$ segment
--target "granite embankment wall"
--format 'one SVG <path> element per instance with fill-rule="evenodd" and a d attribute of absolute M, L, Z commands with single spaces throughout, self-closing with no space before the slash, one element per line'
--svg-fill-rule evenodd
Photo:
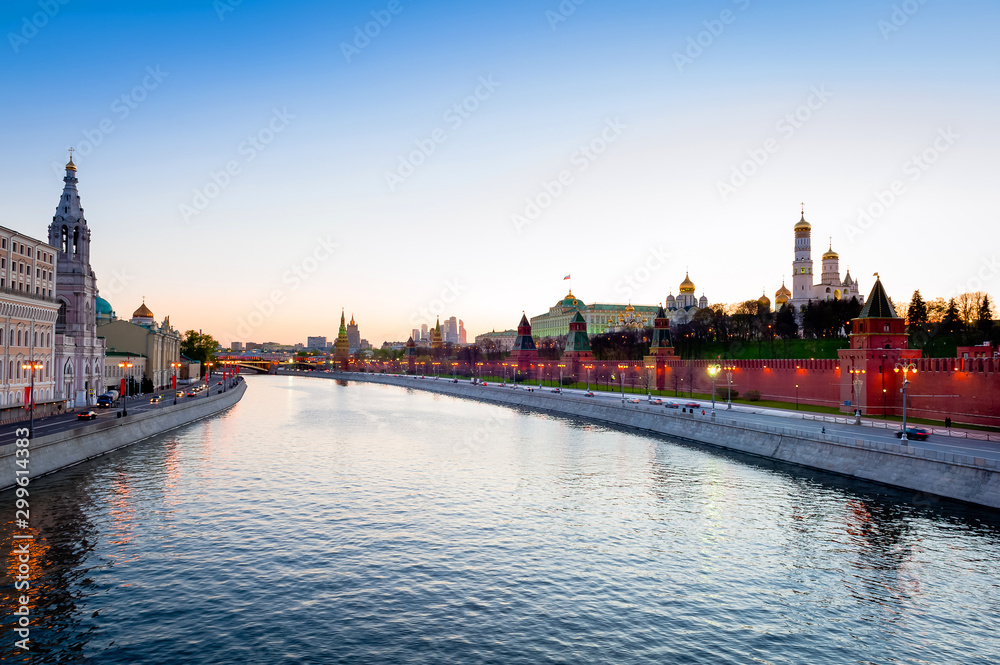
<path fill-rule="evenodd" d="M 281 374 L 295 374 L 393 385 L 595 420 L 654 432 L 682 439 L 923 493 L 936 495 L 1000 510 L 1000 474 L 996 459 L 973 457 L 861 438 L 851 438 L 793 426 L 784 427 L 756 425 L 729 418 L 720 413 L 714 420 L 706 416 L 665 409 L 652 409 L 643 404 L 621 404 L 616 401 L 539 392 L 476 386 L 467 382 L 453 383 L 428 379 L 399 378 L 357 373 L 318 374 L 280 371 Z"/>
<path fill-rule="evenodd" d="M 246 391 L 246 384 L 241 381 L 236 387 L 220 394 L 191 398 L 178 404 L 105 422 L 82 425 L 74 429 L 36 438 L 31 443 L 28 467 L 31 479 L 63 469 L 223 411 L 238 402 Z M 13 487 L 16 476 L 15 456 L 16 446 L 12 443 L 0 448 L 0 491 Z"/>

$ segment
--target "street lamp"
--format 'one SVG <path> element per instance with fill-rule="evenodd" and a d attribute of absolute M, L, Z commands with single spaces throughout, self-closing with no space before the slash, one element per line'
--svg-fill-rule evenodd
<path fill-rule="evenodd" d="M 123 370 L 123 372 L 125 383 L 125 388 L 120 396 L 122 403 L 122 417 L 127 416 L 127 394 L 131 388 L 128 370 L 134 365 L 130 361 L 130 359 L 118 363 L 119 368 Z"/>
<path fill-rule="evenodd" d="M 560 368 L 559 375 L 559 387 L 561 393 L 562 382 L 563 378 L 563 369 L 564 369 L 566 365 L 564 364 L 559 364 L 558 367 Z"/>
<path fill-rule="evenodd" d="M 587 392 L 590 392 L 591 372 L 594 366 L 592 365 L 586 365 L 587 373 Z"/>
<path fill-rule="evenodd" d="M 482 381 L 482 368 L 484 363 L 482 362 L 477 362 L 476 364 L 478 371 L 478 377 L 479 375 L 478 381 L 481 385 Z"/>
<path fill-rule="evenodd" d="M 212 367 L 216 364 L 211 362 L 207 362 L 206 365 L 205 383 L 206 391 L 206 397 L 209 397 L 211 393 L 211 385 Z"/>
<path fill-rule="evenodd" d="M 624 391 L 624 376 L 627 365 L 619 364 L 618 367 L 620 371 L 621 396 L 621 400 L 624 405 L 625 400 Z"/>
<path fill-rule="evenodd" d="M 716 378 L 718 374 L 722 369 L 719 364 L 713 364 L 708 367 L 708 372 L 712 378 L 713 383 L 712 394 L 712 409 L 713 417 L 715 414 L 716 390 Z"/>
<path fill-rule="evenodd" d="M 734 366 L 729 366 L 725 368 L 726 370 L 728 382 L 727 403 L 727 410 L 732 410 L 731 397 L 731 389 L 733 372 Z"/>
<path fill-rule="evenodd" d="M 907 389 L 910 381 L 907 378 L 907 374 L 912 372 L 913 374 L 917 374 L 917 368 L 915 364 L 911 362 L 906 361 L 895 363 L 894 373 L 902 371 L 904 378 L 901 391 L 903 395 L 903 410 L 902 414 L 903 420 L 901 438 L 901 443 L 905 444 L 908 441 L 906 429 L 907 401 Z"/>
<path fill-rule="evenodd" d="M 651 384 L 652 380 L 651 375 L 651 371 L 652 367 L 648 365 L 645 366 L 646 371 L 647 387 L 647 401 L 651 403 Z"/>
<path fill-rule="evenodd" d="M 855 407 L 854 413 L 855 417 L 855 424 L 861 425 L 861 413 L 860 402 L 864 380 L 863 377 L 867 370 L 859 370 L 852 367 L 849 372 L 852 376 L 852 402 Z"/>
<path fill-rule="evenodd" d="M 798 393 L 799 385 L 795 383 L 796 395 L 796 410 L 799 410 L 799 402 Z"/>
<path fill-rule="evenodd" d="M 44 368 L 43 362 L 35 361 L 30 361 L 27 363 L 22 364 L 22 369 L 27 369 L 31 371 L 30 378 L 29 409 L 29 438 L 33 438 L 33 415 L 35 403 L 34 392 L 34 388 L 35 370 Z"/>
<path fill-rule="evenodd" d="M 538 367 L 539 367 L 538 377 L 539 385 L 539 389 L 542 389 L 543 372 L 545 365 L 544 363 L 539 363 Z"/>

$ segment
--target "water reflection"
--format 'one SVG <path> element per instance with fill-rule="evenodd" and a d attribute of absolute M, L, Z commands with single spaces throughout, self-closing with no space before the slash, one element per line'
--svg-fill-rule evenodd
<path fill-rule="evenodd" d="M 163 663 L 487 662 L 746 663 L 985 663 L 1000 647 L 995 631 L 1000 530 L 993 516 L 949 504 L 913 505 L 904 493 L 609 427 L 394 388 L 285 377 L 251 377 L 249 393 L 234 411 L 32 484 L 33 543 L 38 662 Z M 7 523 L 0 538 L 9 553 L 12 533 Z"/>

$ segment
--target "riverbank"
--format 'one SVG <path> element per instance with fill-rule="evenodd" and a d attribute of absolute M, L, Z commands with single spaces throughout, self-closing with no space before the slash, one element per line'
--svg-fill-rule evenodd
<path fill-rule="evenodd" d="M 105 422 L 86 425 L 34 439 L 29 446 L 28 469 L 31 478 L 37 478 L 134 444 L 138 442 L 216 414 L 238 403 L 246 391 L 246 382 L 240 381 L 235 388 L 201 398 L 189 400 L 153 411 L 138 413 Z M 13 487 L 19 467 L 16 463 L 22 457 L 16 457 L 18 448 L 14 445 L 5 445 L 0 450 L 0 491 Z"/>
<path fill-rule="evenodd" d="M 1000 448 L 995 455 L 989 450 L 963 454 L 967 447 L 956 445 L 949 449 L 943 444 L 923 445 L 917 442 L 902 446 L 890 433 L 819 422 L 760 417 L 720 411 L 715 417 L 700 410 L 688 413 L 647 405 L 644 401 L 634 404 L 611 399 L 489 386 L 485 387 L 464 382 L 354 373 L 283 372 L 282 374 L 392 385 L 594 420 L 657 433 L 689 441 L 744 453 L 926 494 L 934 495 L 1000 510 Z"/>

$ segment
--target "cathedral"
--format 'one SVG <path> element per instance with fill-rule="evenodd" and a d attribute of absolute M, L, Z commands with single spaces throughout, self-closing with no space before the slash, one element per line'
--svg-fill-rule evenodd
<path fill-rule="evenodd" d="M 775 294 L 775 307 L 779 308 L 786 303 L 796 312 L 802 312 L 810 302 L 857 298 L 861 304 L 864 300 L 859 285 L 851 276 L 849 270 L 841 280 L 839 269 L 839 255 L 832 248 L 832 240 L 827 252 L 822 255 L 820 283 L 815 283 L 811 253 L 811 224 L 805 220 L 803 209 L 802 217 L 794 227 L 794 255 L 791 292 L 784 284 Z"/>
<path fill-rule="evenodd" d="M 48 243 L 57 249 L 56 291 L 55 296 L 59 304 L 55 328 L 54 351 L 55 384 L 61 398 L 68 400 L 70 407 L 90 406 L 96 403 L 96 395 L 104 390 L 105 340 L 97 334 L 96 310 L 98 295 L 95 275 L 90 264 L 90 246 L 91 234 L 86 221 L 77 188 L 77 169 L 71 157 L 65 168 L 64 188 L 49 230 Z"/>
<path fill-rule="evenodd" d="M 687 272 L 679 287 L 679 294 L 675 297 L 671 291 L 666 300 L 666 313 L 671 325 L 678 325 L 690 322 L 696 312 L 707 307 L 709 302 L 704 294 L 699 298 L 695 297 L 695 285 L 690 279 Z"/>

